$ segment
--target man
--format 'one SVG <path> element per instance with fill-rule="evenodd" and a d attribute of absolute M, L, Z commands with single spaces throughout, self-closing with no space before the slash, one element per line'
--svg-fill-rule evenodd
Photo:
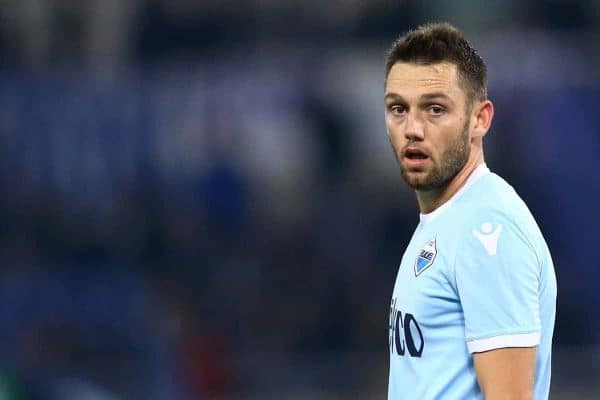
<path fill-rule="evenodd" d="M 484 159 L 482 141 L 492 122 L 495 107 L 487 98 L 485 63 L 455 28 L 447 24 L 430 24 L 407 33 L 395 42 L 388 56 L 385 90 L 385 115 L 389 139 L 404 180 L 415 191 L 420 211 L 420 222 L 402 258 L 395 283 L 390 312 L 390 368 L 388 400 L 469 399 L 547 399 L 549 394 L 551 346 L 555 315 L 556 283 L 553 265 L 548 248 L 536 223 L 526 206 L 510 185 L 487 168 Z"/>

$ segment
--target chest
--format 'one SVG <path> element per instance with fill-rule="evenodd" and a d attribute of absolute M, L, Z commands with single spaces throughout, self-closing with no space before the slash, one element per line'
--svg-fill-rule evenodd
<path fill-rule="evenodd" d="M 433 321 L 449 311 L 456 308 L 459 303 L 455 288 L 453 271 L 455 254 L 453 248 L 452 238 L 446 233 L 429 229 L 416 232 L 404 253 L 398 270 L 392 298 L 393 306 L 401 312 L 410 314 L 422 320 Z"/>

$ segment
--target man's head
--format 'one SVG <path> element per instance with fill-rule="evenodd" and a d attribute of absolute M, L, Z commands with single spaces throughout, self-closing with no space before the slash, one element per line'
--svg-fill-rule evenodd
<path fill-rule="evenodd" d="M 391 144 L 405 180 L 414 189 L 424 191 L 439 189 L 445 186 L 458 174 L 473 155 L 472 150 L 481 150 L 481 140 L 489 128 L 493 114 L 493 105 L 487 100 L 486 79 L 486 67 L 481 58 L 455 28 L 447 24 L 429 24 L 408 32 L 395 41 L 388 55 L 385 93 L 386 123 Z"/>
<path fill-rule="evenodd" d="M 459 83 L 467 95 L 467 99 L 471 104 L 475 101 L 484 101 L 487 97 L 487 68 L 481 57 L 477 53 L 462 36 L 456 28 L 446 23 L 426 24 L 408 32 L 398 38 L 394 43 L 388 54 L 386 68 L 386 81 L 393 66 L 397 63 L 410 63 L 420 65 L 430 65 L 448 62 L 456 66 L 459 78 Z"/>

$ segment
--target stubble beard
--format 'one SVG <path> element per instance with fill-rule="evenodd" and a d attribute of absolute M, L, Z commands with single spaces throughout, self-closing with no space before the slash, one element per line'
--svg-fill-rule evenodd
<path fill-rule="evenodd" d="M 434 162 L 434 160 L 430 159 L 433 165 L 431 171 L 427 173 L 423 177 L 423 173 L 416 173 L 408 171 L 403 166 L 401 162 L 399 162 L 402 176 L 405 182 L 413 189 L 419 191 L 426 191 L 437 190 L 447 186 L 452 179 L 460 172 L 465 165 L 469 157 L 470 153 L 468 126 L 468 122 L 463 128 L 462 133 L 456 139 L 449 143 L 447 148 L 440 156 L 439 163 Z"/>

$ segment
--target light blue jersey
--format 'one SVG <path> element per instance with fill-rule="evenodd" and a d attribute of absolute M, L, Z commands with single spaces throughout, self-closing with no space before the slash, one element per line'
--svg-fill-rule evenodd
<path fill-rule="evenodd" d="M 556 280 L 550 253 L 537 224 L 526 206 L 511 186 L 482 164 L 471 175 L 464 186 L 447 202 L 431 213 L 420 216 L 420 222 L 403 256 L 394 287 L 389 320 L 390 367 L 388 400 L 484 399 L 477 381 L 472 353 L 507 347 L 537 347 L 534 393 L 534 400 L 548 399 L 551 370 L 551 345 L 555 318 Z"/>

